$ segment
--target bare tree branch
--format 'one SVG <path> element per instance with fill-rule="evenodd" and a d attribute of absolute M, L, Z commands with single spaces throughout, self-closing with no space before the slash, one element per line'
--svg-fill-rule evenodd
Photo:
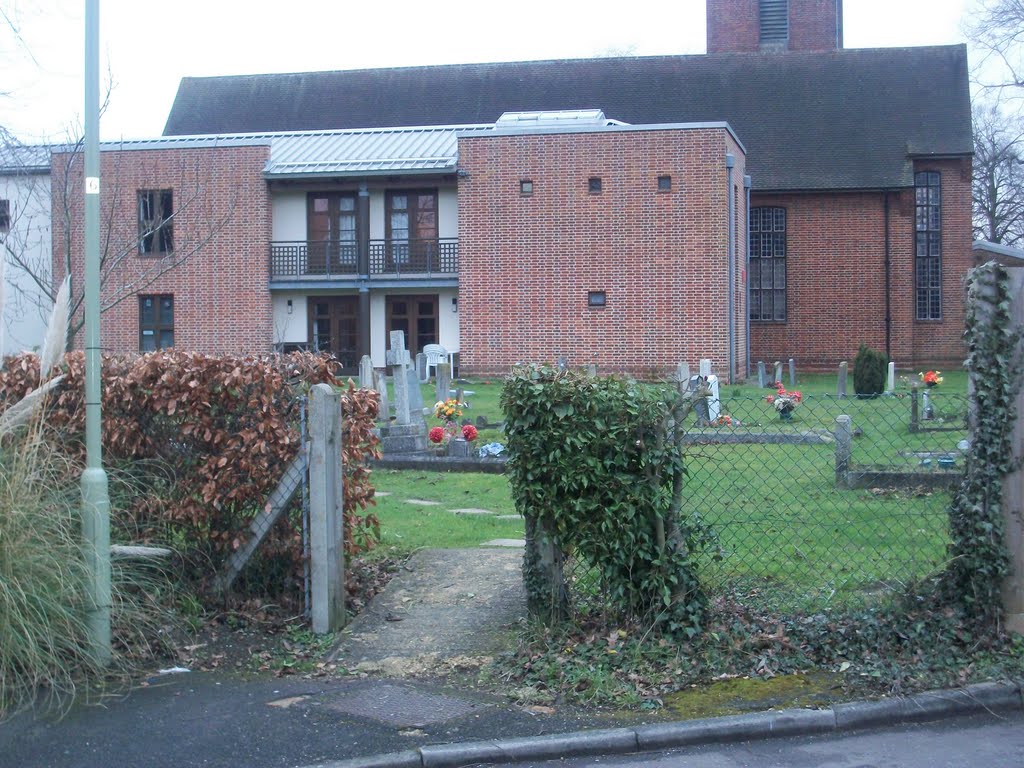
<path fill-rule="evenodd" d="M 1006 115 L 995 105 L 981 105 L 975 108 L 974 123 L 975 128 L 972 195 L 974 231 L 977 238 L 1009 246 L 1024 245 L 1024 123 L 1018 115 Z"/>

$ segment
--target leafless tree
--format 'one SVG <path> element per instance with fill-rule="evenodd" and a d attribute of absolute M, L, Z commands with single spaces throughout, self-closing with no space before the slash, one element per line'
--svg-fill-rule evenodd
<path fill-rule="evenodd" d="M 1024 0 L 979 0 L 977 14 L 966 30 L 969 38 L 981 56 L 975 63 L 976 79 L 983 88 L 1005 97 L 1019 98 L 1024 95 Z"/>
<path fill-rule="evenodd" d="M 975 108 L 974 123 L 974 138 L 975 154 L 973 164 L 974 175 L 972 189 L 974 231 L 977 238 L 1009 246 L 1021 246 L 1024 242 L 1024 122 L 1018 115 L 1008 115 L 993 104 Z"/>

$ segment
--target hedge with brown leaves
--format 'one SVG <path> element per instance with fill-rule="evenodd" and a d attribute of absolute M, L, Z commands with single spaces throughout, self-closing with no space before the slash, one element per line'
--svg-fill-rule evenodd
<path fill-rule="evenodd" d="M 324 382 L 340 387 L 331 358 L 305 353 L 271 356 L 212 356 L 169 350 L 137 356 L 104 356 L 102 368 L 103 451 L 105 460 L 136 478 L 126 513 L 141 540 L 164 540 L 172 532 L 176 543 L 218 568 L 228 553 L 242 543 L 252 516 L 259 511 L 299 448 L 299 402 L 313 384 Z M 378 538 L 379 522 L 366 508 L 374 503 L 366 459 L 379 456 L 378 440 L 372 433 L 378 407 L 377 392 L 357 389 L 350 382 L 342 397 L 344 440 L 343 446 L 346 549 L 351 553 L 371 548 Z M 80 462 L 84 456 L 84 354 L 75 352 L 67 354 L 62 368 L 66 378 L 46 407 L 46 423 L 66 453 Z M 8 359 L 0 373 L 0 412 L 39 385 L 39 364 L 36 355 L 26 354 Z M 285 555 L 295 564 L 301 562 L 300 536 L 294 519 L 280 523 L 263 546 L 263 554 Z"/>

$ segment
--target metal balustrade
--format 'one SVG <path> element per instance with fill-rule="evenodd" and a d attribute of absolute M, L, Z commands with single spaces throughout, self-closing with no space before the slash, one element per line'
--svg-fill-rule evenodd
<path fill-rule="evenodd" d="M 458 238 L 402 240 L 369 240 L 369 276 L 411 277 L 454 276 L 458 271 Z M 270 243 L 270 279 L 294 278 L 309 279 L 355 278 L 358 274 L 358 242 L 275 241 Z"/>

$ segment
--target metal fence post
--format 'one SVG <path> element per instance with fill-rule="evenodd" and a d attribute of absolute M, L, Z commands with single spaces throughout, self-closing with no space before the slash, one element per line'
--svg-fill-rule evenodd
<path fill-rule="evenodd" d="M 342 444 L 340 394 L 327 384 L 317 384 L 311 390 L 309 423 L 311 440 L 309 462 L 310 492 L 310 542 L 311 566 L 312 628 L 315 633 L 335 632 L 345 625 L 344 592 L 344 561 Z"/>

